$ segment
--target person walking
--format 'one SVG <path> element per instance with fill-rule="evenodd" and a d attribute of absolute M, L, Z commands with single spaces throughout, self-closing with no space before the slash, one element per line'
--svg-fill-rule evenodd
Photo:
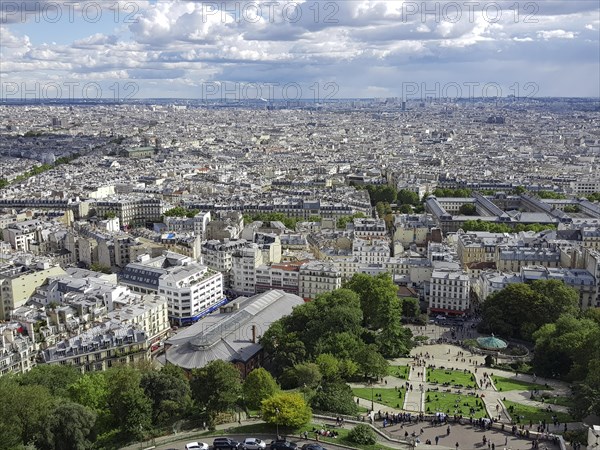
<path fill-rule="evenodd" d="M 438 445 L 439 441 L 439 436 L 436 436 L 435 439 L 435 445 Z"/>
<path fill-rule="evenodd" d="M 456 442 L 455 446 L 457 450 L 459 449 L 459 444 L 460 443 Z"/>

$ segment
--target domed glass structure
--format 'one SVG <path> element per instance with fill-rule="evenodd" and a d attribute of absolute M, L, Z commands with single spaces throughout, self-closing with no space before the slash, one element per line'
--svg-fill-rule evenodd
<path fill-rule="evenodd" d="M 491 350 L 500 350 L 504 349 L 509 345 L 501 339 L 497 338 L 493 335 L 486 337 L 481 337 L 476 340 L 479 346 L 484 349 Z"/>

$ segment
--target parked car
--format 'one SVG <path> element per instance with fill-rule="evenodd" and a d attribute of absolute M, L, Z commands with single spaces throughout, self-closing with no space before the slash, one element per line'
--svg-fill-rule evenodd
<path fill-rule="evenodd" d="M 213 442 L 213 450 L 234 450 L 241 449 L 243 445 L 239 442 L 228 438 L 215 438 Z"/>
<path fill-rule="evenodd" d="M 185 445 L 185 450 L 207 450 L 209 449 L 209 445 L 205 443 L 199 442 L 192 442 Z"/>
<path fill-rule="evenodd" d="M 296 450 L 298 445 L 294 442 L 289 441 L 285 440 L 275 440 L 277 441 L 272 441 L 270 445 L 270 450 Z"/>
<path fill-rule="evenodd" d="M 247 438 L 243 441 L 242 445 L 244 449 L 249 450 L 264 450 L 266 447 L 266 443 L 263 441 L 259 439 L 255 438 Z"/>
<path fill-rule="evenodd" d="M 302 450 L 328 450 L 318 444 L 314 443 L 307 443 L 302 446 Z"/>

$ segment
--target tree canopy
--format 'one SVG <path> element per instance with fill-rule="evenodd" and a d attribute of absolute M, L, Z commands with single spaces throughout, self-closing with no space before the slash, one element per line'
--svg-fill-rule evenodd
<path fill-rule="evenodd" d="M 560 315 L 566 313 L 577 314 L 579 307 L 579 297 L 577 291 L 565 285 L 562 281 L 554 280 L 537 280 L 530 284 L 520 283 L 510 284 L 505 288 L 489 296 L 482 305 L 482 321 L 479 327 L 479 331 L 487 333 L 494 333 L 509 338 L 518 338 L 531 341 L 534 332 L 545 324 L 556 321 Z"/>
<path fill-rule="evenodd" d="M 300 394 L 294 393 L 280 392 L 262 401 L 261 410 L 261 415 L 264 421 L 271 424 L 275 424 L 292 428 L 297 428 L 308 423 L 311 419 L 312 413 L 310 408 Z"/>
<path fill-rule="evenodd" d="M 250 372 L 244 381 L 243 388 L 244 401 L 249 408 L 255 409 L 260 407 L 262 400 L 269 397 L 279 391 L 279 387 L 271 374 L 263 368 L 257 368 Z"/>

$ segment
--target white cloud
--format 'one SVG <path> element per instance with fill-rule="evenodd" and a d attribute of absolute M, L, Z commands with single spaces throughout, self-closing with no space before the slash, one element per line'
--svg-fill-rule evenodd
<path fill-rule="evenodd" d="M 576 33 L 559 29 L 556 30 L 542 31 L 537 32 L 537 36 L 545 40 L 554 39 L 573 39 L 576 37 Z"/>

